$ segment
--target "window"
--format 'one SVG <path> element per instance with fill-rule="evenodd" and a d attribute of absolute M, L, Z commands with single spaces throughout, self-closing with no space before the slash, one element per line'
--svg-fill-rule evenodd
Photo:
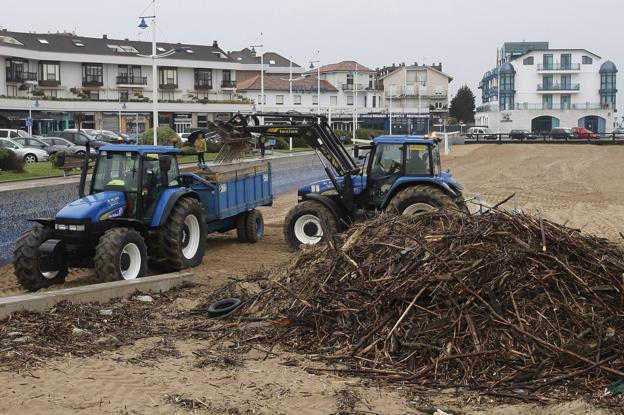
<path fill-rule="evenodd" d="M 20 42 L 14 38 L 9 36 L 0 35 L 0 43 L 23 46 L 23 43 Z"/>
<path fill-rule="evenodd" d="M 315 105 L 319 105 L 319 96 L 316 94 L 312 96 L 312 104 Z"/>
<path fill-rule="evenodd" d="M 571 75 L 567 74 L 565 75 L 561 75 L 561 80 L 560 78 L 561 85 L 561 89 L 570 89 L 571 87 Z"/>
<path fill-rule="evenodd" d="M 177 87 L 177 68 L 165 67 L 161 67 L 159 70 L 159 83 L 161 87 L 166 86 L 173 87 Z"/>
<path fill-rule="evenodd" d="M 264 96 L 264 100 L 261 98 L 263 98 L 261 94 L 258 94 L 257 99 L 257 103 L 266 105 L 266 93 Z"/>
<path fill-rule="evenodd" d="M 53 82 L 60 83 L 60 62 L 52 62 L 40 61 L 39 68 L 40 69 L 39 73 L 39 77 L 40 81 L 46 82 Z"/>
<path fill-rule="evenodd" d="M 347 105 L 353 105 L 354 101 L 354 99 L 352 95 L 348 95 L 347 98 Z"/>
<path fill-rule="evenodd" d="M 408 175 L 417 176 L 428 175 L 430 171 L 429 149 L 428 151 L 428 145 L 412 144 L 407 146 L 405 165 L 405 174 Z"/>
<path fill-rule="evenodd" d="M 301 105 L 302 98 L 301 95 L 294 95 L 293 97 L 294 101 L 294 105 Z"/>
<path fill-rule="evenodd" d="M 339 105 L 337 103 L 337 96 L 330 96 L 330 104 L 331 106 L 335 106 Z"/>
<path fill-rule="evenodd" d="M 164 101 L 173 101 L 174 99 L 174 95 L 175 95 L 173 91 L 161 91 L 160 94 L 160 99 Z"/>
<path fill-rule="evenodd" d="M 368 87 L 372 89 L 374 84 L 374 77 L 371 73 L 369 76 Z"/>
<path fill-rule="evenodd" d="M 15 97 L 18 96 L 18 86 L 16 85 L 7 85 L 7 96 L 11 97 Z"/>
<path fill-rule="evenodd" d="M 82 40 L 77 39 L 73 39 L 72 41 L 75 46 L 79 47 L 83 47 L 85 46 L 83 42 L 82 41 Z"/>
<path fill-rule="evenodd" d="M 276 63 L 276 61 L 274 60 L 269 60 L 269 64 L 271 65 L 275 65 Z"/>
<path fill-rule="evenodd" d="M 115 51 L 115 52 L 124 53 L 140 53 L 137 49 L 132 46 L 128 45 L 123 45 L 107 44 L 107 47 Z"/>
<path fill-rule="evenodd" d="M 531 56 L 524 59 L 523 60 L 523 65 L 534 65 L 534 58 L 535 57 Z"/>
<path fill-rule="evenodd" d="M 157 49 L 159 52 L 164 52 L 166 51 L 165 48 L 158 46 Z"/>
<path fill-rule="evenodd" d="M 600 89 L 602 90 L 609 91 L 615 91 L 616 87 L 616 77 L 615 73 L 602 73 L 601 76 L 601 85 Z"/>
<path fill-rule="evenodd" d="M 212 89 L 212 70 L 210 69 L 197 68 L 195 71 L 195 86 L 197 90 L 197 88 L 206 89 Z"/>
<path fill-rule="evenodd" d="M 591 57 L 587 56 L 582 56 L 582 64 L 591 64 L 593 63 L 593 59 Z"/>
<path fill-rule="evenodd" d="M 90 90 L 92 91 L 88 91 L 89 99 L 90 100 L 99 100 L 99 91 L 95 90 Z"/>
<path fill-rule="evenodd" d="M 553 55 L 551 54 L 544 54 L 543 57 L 543 68 L 546 70 L 550 69 L 551 71 L 553 68 Z"/>
<path fill-rule="evenodd" d="M 44 44 L 49 44 L 48 40 L 43 38 L 39 38 L 37 39 L 39 43 Z"/>
<path fill-rule="evenodd" d="M 206 128 L 208 124 L 206 115 L 198 115 L 197 118 L 197 124 L 198 128 Z"/>
<path fill-rule="evenodd" d="M 83 83 L 92 83 L 103 84 L 103 68 L 102 64 L 98 64 L 85 63 L 83 66 Z"/>
<path fill-rule="evenodd" d="M 284 103 L 284 95 L 276 95 L 276 105 L 283 105 Z"/>
<path fill-rule="evenodd" d="M 129 92 L 127 91 L 120 91 L 119 94 L 119 100 L 122 102 L 128 102 L 129 100 Z"/>
<path fill-rule="evenodd" d="M 553 76 L 551 75 L 547 75 L 543 76 L 543 81 L 542 85 L 544 90 L 548 90 L 552 88 L 553 84 Z"/>
<path fill-rule="evenodd" d="M 373 108 L 377 107 L 377 96 L 373 96 L 372 99 L 372 106 Z"/>
<path fill-rule="evenodd" d="M 560 98 L 560 103 L 561 109 L 570 109 L 571 105 L 571 96 L 568 94 L 562 94 Z"/>
<path fill-rule="evenodd" d="M 352 74 L 347 74 L 346 83 L 348 85 L 353 85 L 354 83 L 354 75 Z"/>
<path fill-rule="evenodd" d="M 543 95 L 542 99 L 543 109 L 552 109 L 552 95 Z"/>
<path fill-rule="evenodd" d="M 45 96 L 52 97 L 57 97 L 58 95 L 58 91 L 55 89 L 50 89 L 48 90 L 44 90 L 44 92 Z"/>
<path fill-rule="evenodd" d="M 226 81 L 231 81 L 231 70 L 223 70 L 223 80 Z"/>
<path fill-rule="evenodd" d="M 572 65 L 571 54 L 567 53 L 565 54 L 561 54 L 561 69 L 563 70 L 567 70 L 571 69 Z"/>

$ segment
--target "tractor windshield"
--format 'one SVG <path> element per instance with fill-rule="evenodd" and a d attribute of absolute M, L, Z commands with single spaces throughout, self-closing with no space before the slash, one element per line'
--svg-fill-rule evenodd
<path fill-rule="evenodd" d="M 405 166 L 405 173 L 409 176 L 425 176 L 431 174 L 431 167 L 429 146 L 426 144 L 406 144 L 407 148 Z"/>
<path fill-rule="evenodd" d="M 123 189 L 124 192 L 136 192 L 138 187 L 139 167 L 139 158 L 137 154 L 128 152 L 121 153 L 101 152 L 98 158 L 95 170 L 93 182 L 93 191 L 100 192 L 109 189 Z"/>

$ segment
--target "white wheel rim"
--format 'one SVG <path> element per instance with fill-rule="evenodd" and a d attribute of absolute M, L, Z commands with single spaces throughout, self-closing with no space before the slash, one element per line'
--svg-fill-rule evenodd
<path fill-rule="evenodd" d="M 301 215 L 295 222 L 294 229 L 295 236 L 300 243 L 305 244 L 316 244 L 320 242 L 323 236 L 323 232 L 319 218 L 317 216 L 310 214 Z M 310 231 L 314 229 L 314 234 Z"/>
<path fill-rule="evenodd" d="M 28 163 L 32 163 L 36 162 L 36 158 L 35 160 L 34 156 L 29 155 L 25 157 L 25 162 Z"/>
<path fill-rule="evenodd" d="M 53 279 L 58 275 L 59 271 L 49 271 L 45 272 L 41 272 L 41 274 L 44 278 L 49 279 Z"/>
<path fill-rule="evenodd" d="M 184 221 L 185 229 L 187 230 L 186 239 L 186 245 L 183 246 L 182 251 L 183 256 L 187 259 L 192 259 L 196 254 L 199 247 L 200 241 L 200 228 L 198 218 L 194 215 L 188 215 Z M 183 239 L 184 237 L 184 229 L 183 231 Z"/>
<path fill-rule="evenodd" d="M 426 203 L 415 203 L 413 204 L 408 206 L 402 213 L 404 215 L 409 215 L 418 213 L 427 212 L 431 211 L 435 209 L 435 207 Z"/>
<path fill-rule="evenodd" d="M 129 243 L 124 246 L 120 255 L 120 265 L 122 278 L 125 280 L 136 279 L 140 273 L 141 265 L 141 253 L 139 247 L 134 243 Z M 123 267 L 122 257 L 127 254 L 129 261 L 128 268 L 124 270 Z"/>

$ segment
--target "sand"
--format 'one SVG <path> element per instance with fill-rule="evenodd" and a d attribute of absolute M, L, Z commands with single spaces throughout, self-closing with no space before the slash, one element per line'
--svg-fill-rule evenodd
<path fill-rule="evenodd" d="M 375 413 L 383 414 L 432 413 L 431 408 L 442 408 L 452 413 L 481 414 L 610 414 L 580 399 L 544 406 L 522 403 L 502 405 L 492 402 L 490 397 L 466 391 L 413 389 L 399 385 L 378 385 L 356 377 L 340 377 L 330 373 L 319 375 L 306 372 L 305 366 L 318 367 L 321 363 L 279 350 L 265 361 L 265 352 L 253 349 L 241 357 L 242 367 L 194 367 L 195 351 L 217 346 L 206 340 L 179 340 L 174 344 L 181 355 L 163 359 L 150 366 L 133 365 L 126 360 L 151 347 L 160 339 L 150 338 L 111 352 L 88 358 L 65 357 L 46 361 L 36 368 L 18 373 L 0 371 L 0 413 L 23 414 L 175 414 L 190 413 L 181 404 L 185 398 L 196 403 L 196 413 L 219 414 L 296 414 Z M 454 147 L 452 155 L 443 158 L 443 163 L 465 186 L 467 195 L 478 193 L 489 202 L 498 202 L 516 191 L 517 207 L 527 210 L 538 210 L 545 216 L 562 223 L 617 240 L 624 231 L 624 147 L 614 146 L 516 145 L 468 145 Z M 239 244 L 233 233 L 211 236 L 204 263 L 194 270 L 202 284 L 198 289 L 209 292 L 223 285 L 229 277 L 238 276 L 288 260 L 290 254 L 282 236 L 281 228 L 284 215 L 296 201 L 295 192 L 277 198 L 274 208 L 263 209 L 267 226 L 267 237 L 258 244 Z M 13 295 L 23 292 L 15 282 L 10 265 L 0 269 L 0 296 Z M 70 286 L 94 282 L 90 271 L 73 272 L 64 286 Z M 195 306 L 194 300 L 186 298 L 176 302 L 181 309 L 189 309 Z M 229 347 L 226 340 L 220 347 Z"/>

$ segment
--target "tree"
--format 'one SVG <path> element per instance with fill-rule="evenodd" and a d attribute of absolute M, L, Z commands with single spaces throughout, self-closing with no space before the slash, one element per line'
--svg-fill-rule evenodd
<path fill-rule="evenodd" d="M 449 115 L 454 118 L 465 123 L 474 123 L 475 101 L 475 97 L 473 93 L 467 85 L 463 85 L 457 92 L 457 93 L 450 103 Z"/>

